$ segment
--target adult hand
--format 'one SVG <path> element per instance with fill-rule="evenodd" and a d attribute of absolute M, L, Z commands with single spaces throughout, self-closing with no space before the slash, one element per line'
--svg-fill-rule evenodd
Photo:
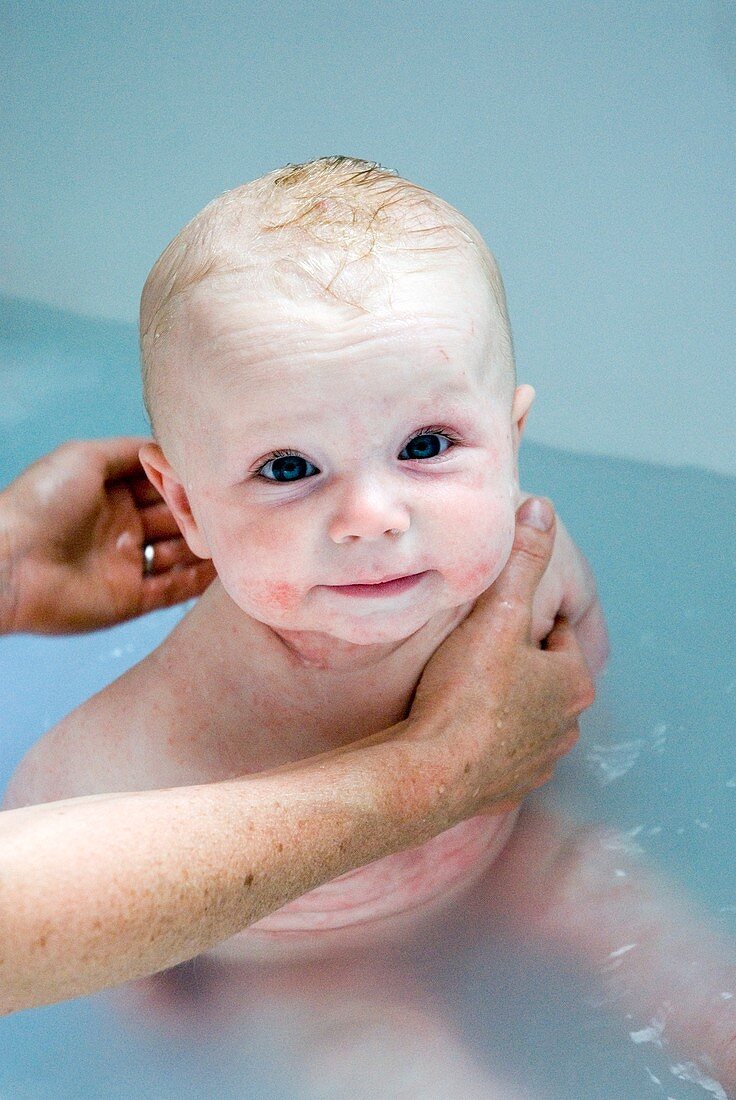
<path fill-rule="evenodd" d="M 0 625 L 3 632 L 17 631 L 53 634 L 94 630 L 199 595 L 215 576 L 211 562 L 198 560 L 188 549 L 166 504 L 145 477 L 137 455 L 144 438 L 120 438 L 66 443 L 34 463 L 0 494 Z M 152 570 L 144 571 L 143 546 L 149 543 L 154 547 Z"/>
<path fill-rule="evenodd" d="M 515 539 L 508 562 L 494 584 L 476 602 L 470 614 L 453 631 L 428 661 L 416 690 L 410 714 L 403 726 L 400 738 L 427 750 L 427 766 L 437 778 L 440 804 L 453 792 L 447 811 L 458 820 L 483 811 L 497 814 L 514 808 L 528 792 L 550 779 L 557 759 L 572 748 L 579 738 L 578 716 L 595 700 L 594 684 L 574 632 L 566 620 L 560 617 L 540 648 L 532 639 L 532 600 L 550 559 L 555 539 L 555 517 L 551 502 L 540 500 L 542 518 L 546 509 L 549 526 L 528 526 L 528 520 L 535 517 L 535 501 L 527 500 L 518 509 Z"/>

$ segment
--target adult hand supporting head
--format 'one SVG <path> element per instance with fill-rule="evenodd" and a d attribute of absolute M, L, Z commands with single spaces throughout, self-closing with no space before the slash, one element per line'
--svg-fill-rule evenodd
<path fill-rule="evenodd" d="M 555 536 L 555 513 L 549 501 L 529 499 L 519 507 L 512 553 L 502 573 L 429 660 L 418 684 L 409 716 L 400 726 L 400 738 L 424 749 L 428 777 L 437 784 L 438 806 L 445 805 L 450 820 L 460 820 L 482 811 L 502 813 L 516 806 L 527 793 L 550 778 L 557 759 L 575 745 L 579 736 L 578 717 L 595 699 L 594 684 L 574 632 L 561 617 L 541 647 L 531 640 L 532 598 L 550 560 Z M 546 509 L 550 526 L 538 525 L 543 518 Z"/>
<path fill-rule="evenodd" d="M 189 551 L 167 506 L 146 478 L 137 455 L 144 438 L 121 438 L 66 443 L 33 464 L 0 493 L 0 634 L 15 631 L 56 634 L 97 629 L 199 595 L 215 575 L 210 561 L 199 561 Z M 152 569 L 144 573 L 143 547 L 148 542 L 155 547 Z"/>

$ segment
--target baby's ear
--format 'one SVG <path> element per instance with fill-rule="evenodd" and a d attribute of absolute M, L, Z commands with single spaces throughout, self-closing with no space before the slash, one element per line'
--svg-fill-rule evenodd
<path fill-rule="evenodd" d="M 535 391 L 531 385 L 523 384 L 516 389 L 513 401 L 512 412 L 512 423 L 516 426 L 518 433 L 517 441 L 520 441 L 524 431 L 529 411 L 535 398 Z"/>
<path fill-rule="evenodd" d="M 186 490 L 176 472 L 166 458 L 160 446 L 155 443 L 146 443 L 140 448 L 139 458 L 149 480 L 164 499 L 175 519 L 183 536 L 192 552 L 202 558 L 210 558 L 211 554 L 203 538 L 191 509 Z"/>

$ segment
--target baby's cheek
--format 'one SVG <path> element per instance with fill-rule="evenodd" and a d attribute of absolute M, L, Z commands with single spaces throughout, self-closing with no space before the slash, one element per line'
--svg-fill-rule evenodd
<path fill-rule="evenodd" d="M 303 597 L 303 590 L 288 580 L 289 570 L 293 571 L 293 562 L 285 552 L 283 533 L 269 528 L 267 524 L 255 524 L 245 529 L 240 525 L 233 525 L 229 530 L 221 526 L 211 544 L 213 559 L 220 580 L 231 599 L 247 614 L 264 621 L 288 614 L 299 606 Z"/>
<path fill-rule="evenodd" d="M 295 609 L 301 602 L 300 590 L 296 586 L 283 581 L 276 581 L 262 585 L 262 594 L 261 605 L 277 613 L 287 613 Z"/>
<path fill-rule="evenodd" d="M 219 579 L 228 595 L 243 612 L 263 622 L 278 621 L 300 606 L 302 598 L 301 589 L 278 575 L 278 569 L 259 570 L 254 555 L 224 554 L 213 553 L 213 560 Z"/>
<path fill-rule="evenodd" d="M 241 609 L 262 621 L 277 621 L 299 608 L 302 601 L 302 590 L 297 586 L 282 580 L 263 581 L 257 583 L 241 581 L 230 590 L 225 582 L 225 588 Z"/>
<path fill-rule="evenodd" d="M 515 517 L 510 505 L 484 510 L 476 523 L 468 522 L 463 546 L 458 546 L 455 559 L 444 572 L 446 582 L 461 600 L 475 599 L 494 582 L 507 562 L 513 543 L 515 531 Z"/>

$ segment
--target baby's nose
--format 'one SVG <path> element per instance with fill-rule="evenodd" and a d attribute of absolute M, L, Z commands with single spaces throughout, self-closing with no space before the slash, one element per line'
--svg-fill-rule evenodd
<path fill-rule="evenodd" d="M 335 511 L 329 523 L 329 537 L 337 543 L 359 539 L 370 541 L 396 537 L 408 530 L 410 521 L 407 505 L 388 490 L 374 482 L 365 481 L 359 486 L 354 486 L 352 491 L 345 493 L 339 507 Z"/>
<path fill-rule="evenodd" d="M 384 523 L 344 523 L 336 522 L 331 525 L 330 536 L 336 543 L 346 542 L 361 539 L 367 541 L 373 541 L 383 538 L 390 538 L 395 539 L 408 529 L 408 524 L 402 524 L 382 530 Z"/>

